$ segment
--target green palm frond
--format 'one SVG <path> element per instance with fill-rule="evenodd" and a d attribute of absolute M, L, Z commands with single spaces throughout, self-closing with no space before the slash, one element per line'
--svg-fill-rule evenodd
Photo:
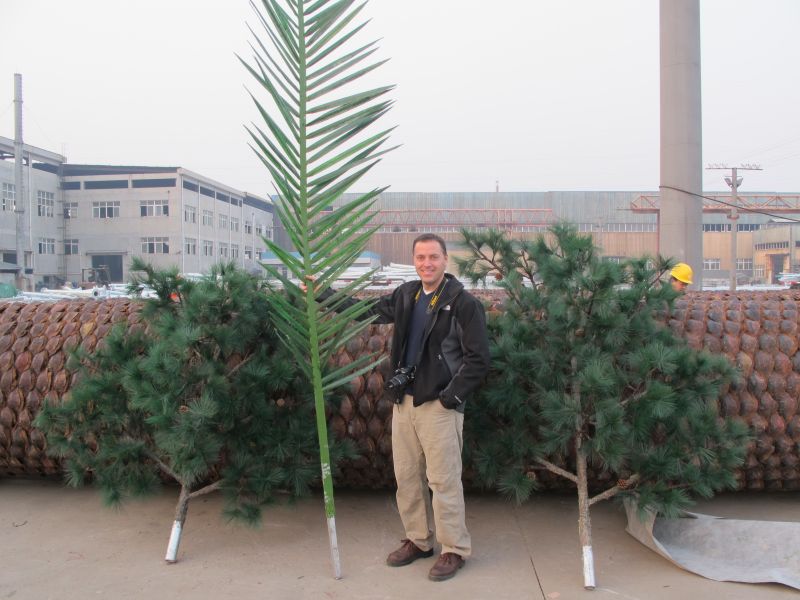
<path fill-rule="evenodd" d="M 354 89 L 354 83 L 386 62 L 372 58 L 378 46 L 374 41 L 349 50 L 366 23 L 357 23 L 365 3 L 352 0 L 262 0 L 258 6 L 252 2 L 263 36 L 253 29 L 252 61 L 241 61 L 258 85 L 258 92 L 250 93 L 264 123 L 249 126 L 250 144 L 269 173 L 276 190 L 276 213 L 298 254 L 290 253 L 265 238 L 266 246 L 280 259 L 290 275 L 283 275 L 278 269 L 265 265 L 267 270 L 284 285 L 285 295 L 273 294 L 277 325 L 289 349 L 306 369 L 314 390 L 324 489 L 335 576 L 340 577 L 335 537 L 333 493 L 324 406 L 324 393 L 371 369 L 375 357 L 362 357 L 346 368 L 333 370 L 323 377 L 322 370 L 336 348 L 368 326 L 369 320 L 352 321 L 363 315 L 368 306 L 362 303 L 337 313 L 345 299 L 367 286 L 369 275 L 323 299 L 318 291 L 327 289 L 363 251 L 375 228 L 370 225 L 373 204 L 384 188 L 374 188 L 334 209 L 341 197 L 392 149 L 385 146 L 392 128 L 372 132 L 372 125 L 390 109 L 393 102 L 385 97 L 395 86 L 381 86 L 364 91 Z M 295 281 L 304 282 L 309 275 L 315 277 L 315 285 L 303 290 Z"/>

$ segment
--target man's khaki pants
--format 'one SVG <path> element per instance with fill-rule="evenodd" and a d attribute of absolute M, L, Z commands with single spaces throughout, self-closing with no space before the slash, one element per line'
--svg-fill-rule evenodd
<path fill-rule="evenodd" d="M 462 480 L 463 413 L 444 408 L 437 399 L 414 408 L 412 395 L 405 395 L 402 403 L 394 406 L 392 425 L 392 444 L 394 468 L 398 488 L 396 498 L 406 537 L 422 550 L 432 549 L 434 544 L 433 527 L 443 552 L 453 552 L 465 558 L 471 555 L 471 540 L 465 524 L 465 513 Z M 433 493 L 432 503 L 429 488 Z"/>

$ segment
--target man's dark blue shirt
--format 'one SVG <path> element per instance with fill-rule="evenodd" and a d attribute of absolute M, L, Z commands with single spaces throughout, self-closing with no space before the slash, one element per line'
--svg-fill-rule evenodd
<path fill-rule="evenodd" d="M 411 318 L 409 323 L 404 356 L 403 367 L 416 366 L 419 359 L 419 354 L 421 349 L 425 327 L 430 316 L 427 310 L 430 302 L 432 298 L 433 292 L 427 294 L 420 290 L 420 296 L 415 304 Z M 406 388 L 405 393 L 413 395 L 413 382 Z"/>

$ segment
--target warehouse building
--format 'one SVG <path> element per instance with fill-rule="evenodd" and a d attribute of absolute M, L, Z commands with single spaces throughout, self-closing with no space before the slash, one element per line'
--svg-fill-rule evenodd
<path fill-rule="evenodd" d="M 517 238 L 532 238 L 560 220 L 575 223 L 579 231 L 591 234 L 607 259 L 616 261 L 646 255 L 655 256 L 659 251 L 659 193 L 646 191 L 551 191 L 546 192 L 421 193 L 386 192 L 377 197 L 373 224 L 380 226 L 366 248 L 381 257 L 382 264 L 411 262 L 411 242 L 419 233 L 428 231 L 438 233 L 447 241 L 451 256 L 460 254 L 461 228 L 477 229 L 498 228 Z M 731 222 L 728 217 L 730 196 L 722 192 L 709 192 L 697 201 L 703 203 L 703 271 L 706 284 L 726 284 L 734 263 L 740 283 L 769 283 L 776 273 L 770 262 L 778 260 L 756 252 L 756 234 L 775 225 L 776 218 L 800 219 L 800 194 L 739 193 L 736 256 L 731 253 Z M 355 198 L 357 194 L 346 194 L 329 209 L 334 210 Z M 288 241 L 277 222 L 275 238 L 288 245 Z M 787 260 L 783 270 L 791 268 Z"/>
<path fill-rule="evenodd" d="M 258 260 L 266 249 L 263 236 L 290 250 L 291 245 L 274 214 L 273 200 L 250 195 L 181 167 L 70 165 L 58 154 L 28 145 L 24 146 L 25 262 L 32 284 L 53 287 L 61 282 L 81 281 L 85 269 L 107 267 L 113 282 L 126 282 L 131 258 L 138 255 L 159 267 L 176 266 L 184 273 L 204 273 L 216 262 L 231 259 L 250 271 L 261 272 Z M 572 221 L 580 231 L 590 234 L 609 261 L 659 253 L 659 194 L 646 191 L 554 191 L 542 192 L 429 193 L 385 192 L 377 197 L 373 210 L 377 231 L 366 248 L 384 263 L 410 263 L 412 241 L 420 232 L 437 232 L 447 240 L 452 254 L 460 254 L 461 228 L 479 229 L 499 228 L 518 238 L 531 238 L 558 221 Z M 739 193 L 736 254 L 731 253 L 731 222 L 728 217 L 728 193 L 708 192 L 703 202 L 703 282 L 724 284 L 735 267 L 740 283 L 770 283 L 782 272 L 800 269 L 800 257 L 790 257 L 800 240 L 796 231 L 780 223 L 800 219 L 800 194 Z M 0 136 L 0 279 L 12 276 L 16 262 L 16 237 L 14 203 L 19 199 L 14 184 L 14 141 Z M 328 209 L 333 211 L 358 195 L 346 194 Z"/>

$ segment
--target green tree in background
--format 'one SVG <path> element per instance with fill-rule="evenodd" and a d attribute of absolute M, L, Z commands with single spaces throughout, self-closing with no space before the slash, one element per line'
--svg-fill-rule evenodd
<path fill-rule="evenodd" d="M 491 322 L 492 372 L 479 400 L 469 407 L 472 432 L 464 437 L 476 441 L 471 457 L 479 479 L 520 502 L 526 500 L 536 485 L 536 470 L 543 468 L 571 482 L 578 489 L 579 533 L 584 562 L 584 586 L 595 587 L 589 506 L 617 495 L 634 498 L 641 510 L 654 510 L 673 517 L 690 504 L 692 494 L 708 498 L 716 491 L 736 486 L 734 469 L 742 463 L 747 437 L 742 425 L 721 419 L 717 406 L 720 390 L 737 375 L 725 357 L 691 349 L 656 318 L 670 308 L 678 293 L 659 281 L 672 265 L 660 258 L 653 269 L 646 258 L 617 264 L 601 259 L 591 237 L 579 235 L 574 227 L 561 223 L 533 241 L 512 241 L 499 232 L 463 233 L 470 255 L 458 262 L 461 272 L 477 282 L 493 275 L 507 294 L 503 313 Z M 588 473 L 590 468 L 611 482 L 594 496 L 590 496 Z"/>
<path fill-rule="evenodd" d="M 341 578 L 324 398 L 325 393 L 372 368 L 375 357 L 367 355 L 324 376 L 322 370 L 339 347 L 369 325 L 369 321 L 353 322 L 369 308 L 364 301 L 337 314 L 344 301 L 367 284 L 370 272 L 329 297 L 319 297 L 361 253 L 375 228 L 370 226 L 371 206 L 383 189 L 373 189 L 335 208 L 338 200 L 391 149 L 383 149 L 390 130 L 369 133 L 370 126 L 388 111 L 392 102 L 383 98 L 392 85 L 362 91 L 353 88 L 353 83 L 385 62 L 365 63 L 376 50 L 376 41 L 358 46 L 355 42 L 365 23 L 353 24 L 365 4 L 347 0 L 263 0 L 256 10 L 266 36 L 263 41 L 254 31 L 253 63 L 242 62 L 269 101 L 267 109 L 254 94 L 253 99 L 265 123 L 249 128 L 254 150 L 267 169 L 277 190 L 276 214 L 299 255 L 294 256 L 266 238 L 265 243 L 289 271 L 289 278 L 276 268 L 266 267 L 283 284 L 286 295 L 274 294 L 277 327 L 299 365 L 303 368 L 314 395 L 325 507 L 334 577 Z M 315 278 L 316 286 L 299 286 L 309 278 Z"/>
<path fill-rule="evenodd" d="M 312 405 L 299 371 L 276 336 L 271 306 L 264 286 L 231 264 L 214 266 L 209 275 L 196 282 L 181 279 L 175 271 L 159 271 L 135 259 L 131 269 L 142 273 L 131 282 L 134 288 L 146 283 L 158 296 L 145 302 L 141 312 L 148 329 L 130 332 L 124 324 L 111 331 L 91 356 L 80 352 L 70 359 L 80 375 L 62 404 L 45 406 L 35 424 L 47 434 L 49 450 L 63 459 L 69 485 L 81 486 L 89 475 L 109 504 L 156 492 L 163 480 L 178 482 L 181 488 L 166 559 L 174 563 L 190 500 L 218 489 L 224 496 L 224 515 L 253 524 L 259 521 L 262 507 L 273 500 L 277 491 L 287 491 L 292 498 L 305 495 L 317 477 Z"/>

